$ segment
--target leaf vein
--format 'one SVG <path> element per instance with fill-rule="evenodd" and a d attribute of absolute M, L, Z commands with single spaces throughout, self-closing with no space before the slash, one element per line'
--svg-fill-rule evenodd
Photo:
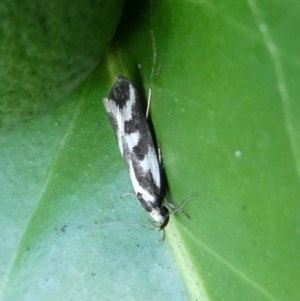
<path fill-rule="evenodd" d="M 263 41 L 269 53 L 274 66 L 274 70 L 277 83 L 277 86 L 282 104 L 285 126 L 292 154 L 294 158 L 299 183 L 300 181 L 300 148 L 299 144 L 297 140 L 298 136 L 296 129 L 293 123 L 292 111 L 289 93 L 288 92 L 287 83 L 286 83 L 279 51 L 276 45 L 272 39 L 267 25 L 262 18 L 255 0 L 247 0 L 248 4 L 257 24 L 257 25 L 262 36 Z"/>

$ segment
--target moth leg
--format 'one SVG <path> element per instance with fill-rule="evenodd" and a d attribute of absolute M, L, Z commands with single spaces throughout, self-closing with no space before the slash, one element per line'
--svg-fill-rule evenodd
<path fill-rule="evenodd" d="M 153 225 L 156 231 L 161 231 L 161 229 L 163 234 L 161 239 L 159 239 L 159 242 L 162 242 L 160 243 L 164 242 L 165 238 L 165 231 L 164 226 L 162 229 L 160 224 L 160 226 L 158 226 L 154 223 L 156 222 L 154 222 L 148 218 L 149 222 Z M 146 226 L 145 228 L 147 228 Z M 150 229 L 149 227 L 148 229 Z M 151 230 L 153 230 L 152 228 Z"/>
<path fill-rule="evenodd" d="M 129 195 L 134 195 L 135 197 L 136 194 L 132 192 L 128 192 L 123 194 L 119 197 L 121 198 L 125 197 Z"/>
<path fill-rule="evenodd" d="M 148 118 L 149 114 L 151 99 L 151 95 L 152 91 L 150 87 L 148 94 L 147 107 L 146 114 L 146 118 Z"/>
<path fill-rule="evenodd" d="M 158 241 L 161 243 L 163 243 L 165 240 L 165 230 L 163 229 L 162 231 L 163 233 L 162 238 Z"/>
<path fill-rule="evenodd" d="M 161 149 L 159 144 L 157 141 L 157 148 L 158 158 L 159 164 L 163 170 L 162 162 L 162 160 Z"/>

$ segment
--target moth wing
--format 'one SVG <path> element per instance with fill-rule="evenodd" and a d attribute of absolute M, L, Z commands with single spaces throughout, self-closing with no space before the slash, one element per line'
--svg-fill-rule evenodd
<path fill-rule="evenodd" d="M 136 90 L 130 82 L 124 76 L 119 76 L 117 81 L 110 91 L 108 97 L 104 100 L 104 104 L 109 117 L 118 142 L 119 148 L 128 168 L 133 185 L 136 193 L 141 193 L 145 198 L 153 203 L 157 202 L 157 197 L 160 193 L 161 183 L 160 169 L 151 133 Z"/>
<path fill-rule="evenodd" d="M 124 136 L 124 124 L 122 120 L 123 119 L 121 110 L 114 99 L 106 98 L 105 98 L 103 102 L 107 112 L 117 140 L 118 144 L 122 157 L 124 157 L 123 154 L 123 141 L 122 137 Z"/>

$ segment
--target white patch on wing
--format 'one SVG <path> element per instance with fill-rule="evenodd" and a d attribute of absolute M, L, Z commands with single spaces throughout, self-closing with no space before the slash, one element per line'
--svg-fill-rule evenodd
<path fill-rule="evenodd" d="M 154 221 L 159 222 L 163 222 L 164 220 L 164 219 L 159 210 L 154 208 L 153 209 L 150 213 L 150 215 L 153 219 Z"/>
<path fill-rule="evenodd" d="M 108 114 L 112 116 L 115 120 L 117 124 L 117 128 L 115 129 L 118 143 L 119 147 L 122 156 L 123 158 L 123 147 L 122 138 L 124 135 L 124 124 L 122 120 L 123 119 L 121 111 L 119 107 L 117 106 L 115 101 L 110 99 L 106 98 L 104 102 L 105 107 Z"/>
<path fill-rule="evenodd" d="M 123 107 L 121 111 L 123 125 L 126 122 L 124 121 L 128 121 L 132 119 L 132 107 L 136 101 L 135 92 L 134 94 L 134 89 L 131 84 L 130 86 L 129 84 L 129 98 L 126 102 L 125 106 Z"/>
<path fill-rule="evenodd" d="M 139 132 L 135 132 L 130 134 L 125 135 L 125 137 L 124 138 L 127 144 L 130 151 L 132 151 L 134 147 L 138 144 L 140 138 L 140 134 Z"/>
<path fill-rule="evenodd" d="M 140 161 L 140 165 L 143 169 L 146 172 L 151 171 L 154 181 L 157 187 L 161 187 L 160 171 L 158 161 L 157 156 L 154 149 L 153 148 L 149 148 L 148 152 L 144 159 L 145 160 Z"/>
<path fill-rule="evenodd" d="M 148 203 L 155 204 L 156 202 L 155 198 L 146 190 L 140 185 L 137 179 L 133 168 L 132 161 L 130 161 L 129 164 L 129 172 L 134 189 L 136 194 L 140 193 L 143 197 L 144 200 Z"/>
<path fill-rule="evenodd" d="M 123 137 L 125 137 L 126 143 L 131 150 L 137 143 L 139 138 L 139 133 L 134 133 L 130 135 L 125 135 L 125 130 L 124 126 L 126 121 L 132 120 L 132 108 L 136 100 L 135 93 L 133 86 L 130 83 L 129 88 L 129 98 L 126 103 L 121 110 L 114 100 L 106 98 L 104 103 L 108 114 L 113 116 L 117 124 L 116 134 L 119 147 L 122 156 L 122 158 L 124 154 L 123 141 Z"/>

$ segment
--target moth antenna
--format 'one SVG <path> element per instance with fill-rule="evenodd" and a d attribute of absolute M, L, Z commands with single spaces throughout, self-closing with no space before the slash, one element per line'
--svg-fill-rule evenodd
<path fill-rule="evenodd" d="M 152 89 L 150 87 L 148 94 L 147 107 L 146 114 L 146 118 L 148 118 L 150 108 L 151 98 Z"/>
<path fill-rule="evenodd" d="M 199 195 L 200 194 L 196 194 L 191 196 L 190 196 L 184 199 L 181 204 L 180 203 L 177 207 L 173 208 L 175 209 L 173 210 L 166 215 L 166 217 L 168 217 L 173 214 L 177 212 L 182 210 L 182 209 L 189 200 Z M 168 203 L 163 203 L 167 206 L 168 206 Z"/>
<path fill-rule="evenodd" d="M 157 227 L 153 224 L 155 223 L 153 222 L 149 219 L 148 219 L 155 228 L 156 229 L 148 227 L 141 224 L 140 225 L 145 228 L 149 230 L 153 230 L 152 231 L 156 230 Z"/>

